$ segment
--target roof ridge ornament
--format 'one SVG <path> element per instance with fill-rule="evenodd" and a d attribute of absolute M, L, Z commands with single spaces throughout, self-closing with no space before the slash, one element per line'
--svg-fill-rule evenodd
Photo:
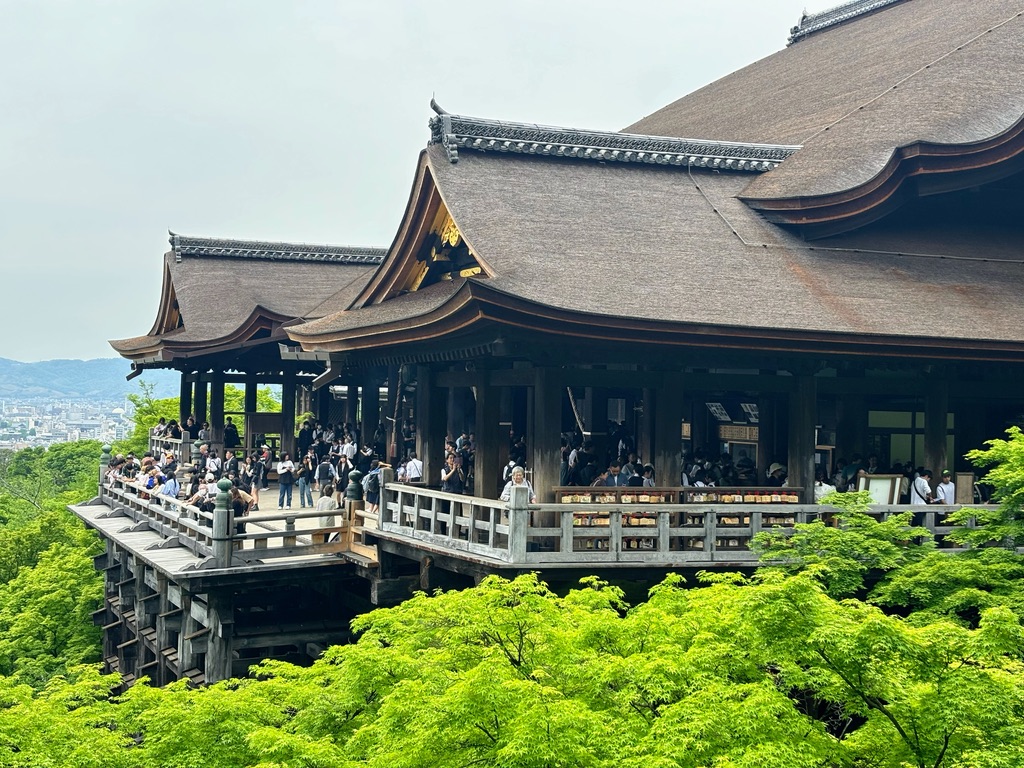
<path fill-rule="evenodd" d="M 804 13 L 797 25 L 791 28 L 788 46 L 814 33 L 898 3 L 905 0 L 850 0 L 850 1 L 826 10 L 810 14 Z"/>
<path fill-rule="evenodd" d="M 198 257 L 227 257 L 232 258 L 301 261 L 367 265 L 381 264 L 387 252 L 387 248 L 320 245 L 184 236 L 169 230 L 169 240 L 177 263 L 181 262 L 183 256 Z"/>
<path fill-rule="evenodd" d="M 744 143 L 583 130 L 534 124 L 483 119 L 441 112 L 429 121 L 431 132 L 430 144 L 443 145 L 450 162 L 457 163 L 460 149 L 583 159 L 601 162 L 620 162 L 758 172 L 769 171 L 798 150 L 801 146 Z"/>

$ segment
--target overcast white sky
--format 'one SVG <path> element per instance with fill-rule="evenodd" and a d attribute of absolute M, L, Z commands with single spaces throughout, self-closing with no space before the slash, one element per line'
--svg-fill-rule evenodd
<path fill-rule="evenodd" d="M 0 0 L 0 356 L 24 361 L 115 356 L 105 340 L 147 333 L 156 314 L 168 228 L 181 234 L 353 245 L 389 246 L 402 215 L 419 150 L 427 143 L 431 94 L 451 113 L 614 131 L 707 83 L 781 48 L 803 10 L 818 11 L 837 3 L 801 0 L 532 0 L 501 4 L 479 0 L 234 0 Z"/>

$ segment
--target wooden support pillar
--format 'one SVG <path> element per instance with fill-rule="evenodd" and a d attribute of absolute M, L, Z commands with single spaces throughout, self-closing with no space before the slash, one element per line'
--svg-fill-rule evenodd
<path fill-rule="evenodd" d="M 866 398 L 863 394 L 846 394 L 841 397 L 837 403 L 837 420 L 836 451 L 834 459 L 843 459 L 849 464 L 854 454 L 866 455 L 868 451 L 868 408 Z"/>
<path fill-rule="evenodd" d="M 210 386 L 209 418 L 211 433 L 211 448 L 222 449 L 224 440 L 224 406 L 225 390 L 224 373 L 216 372 L 212 375 Z"/>
<path fill-rule="evenodd" d="M 257 410 L 257 397 L 258 383 L 256 378 L 253 374 L 248 374 L 245 379 L 244 388 L 244 402 L 243 409 L 247 415 L 244 426 L 244 432 L 242 437 L 246 453 L 250 452 L 254 449 L 253 440 L 253 432 L 251 428 L 251 421 L 248 417 L 249 414 L 254 414 Z"/>
<path fill-rule="evenodd" d="M 640 416 L 636 443 L 638 455 L 642 461 L 647 462 L 651 461 L 654 454 L 654 409 L 656 398 L 656 392 L 654 388 L 647 387 L 642 390 L 643 410 Z M 679 477 L 673 479 L 673 485 L 679 482 Z"/>
<path fill-rule="evenodd" d="M 504 463 L 502 453 L 507 451 L 507 433 L 503 433 L 500 424 L 500 391 L 490 383 L 490 378 L 486 372 L 480 372 L 477 377 L 476 390 L 476 408 L 475 431 L 476 440 L 474 472 L 475 476 L 474 495 L 487 498 L 495 498 L 500 491 L 501 469 Z"/>
<path fill-rule="evenodd" d="M 681 426 L 683 419 L 683 394 L 682 377 L 677 374 L 665 374 L 661 385 L 654 393 L 654 446 L 651 460 L 655 467 L 656 484 L 660 486 L 675 486 L 679 484 L 681 471 Z"/>
<path fill-rule="evenodd" d="M 186 422 L 192 411 L 192 384 L 187 374 L 182 372 L 180 381 L 179 400 L 179 424 L 184 430 Z"/>
<path fill-rule="evenodd" d="M 379 396 L 379 380 L 376 374 L 371 373 L 362 378 L 359 385 L 360 408 L 362 422 L 361 429 L 364 442 L 372 444 L 374 435 L 379 424 L 380 415 Z M 386 444 L 383 451 L 386 452 Z"/>
<path fill-rule="evenodd" d="M 389 366 L 387 382 L 387 411 L 385 415 L 386 420 L 387 442 L 386 461 L 397 468 L 398 463 L 404 455 L 404 445 L 402 439 L 401 425 L 402 417 L 399 407 L 401 392 L 401 366 Z"/>
<path fill-rule="evenodd" d="M 331 407 L 333 396 L 330 390 L 330 386 L 325 386 L 316 391 L 315 418 L 323 423 L 330 422 Z"/>
<path fill-rule="evenodd" d="M 948 458 L 946 467 L 939 467 L 937 471 L 941 473 L 943 468 L 949 468 L 952 472 L 978 471 L 962 456 L 970 450 L 984 449 L 984 441 L 1000 436 L 988 433 L 988 405 L 979 399 L 959 403 L 954 409 L 955 415 L 955 437 L 954 448 L 956 455 Z"/>
<path fill-rule="evenodd" d="M 713 457 L 718 451 L 717 443 L 713 447 L 709 445 L 709 433 L 713 430 L 717 431 L 718 423 L 707 407 L 707 396 L 705 392 L 699 392 L 694 395 L 691 408 L 692 417 L 691 430 L 691 448 L 694 455 L 699 449 L 708 457 Z M 713 438 L 717 441 L 717 434 Z"/>
<path fill-rule="evenodd" d="M 295 433 L 296 380 L 294 371 L 285 371 L 282 387 L 281 434 L 281 453 L 288 453 L 294 460 L 296 440 Z"/>
<path fill-rule="evenodd" d="M 596 457 L 599 470 L 606 468 L 610 459 L 610 439 L 608 427 L 608 389 L 601 387 L 587 387 L 585 407 L 583 417 L 587 429 L 590 433 L 589 438 L 593 444 L 593 452 Z"/>
<path fill-rule="evenodd" d="M 416 427 L 416 452 L 423 464 L 423 481 L 429 486 L 436 486 L 440 484 L 441 470 L 444 464 L 444 444 L 447 422 L 445 410 L 447 403 L 447 390 L 436 385 L 430 367 L 421 364 L 417 367 L 416 380 L 416 405 L 415 409 Z"/>
<path fill-rule="evenodd" d="M 817 391 L 816 380 L 813 375 L 795 375 L 793 383 L 793 388 L 789 394 L 788 463 L 788 482 L 790 486 L 804 488 L 800 501 L 804 504 L 814 504 L 813 493 L 815 467 L 814 461 L 815 451 L 815 429 L 817 422 Z"/>
<path fill-rule="evenodd" d="M 197 428 L 196 433 L 203 422 L 207 420 L 207 382 L 203 380 L 201 376 L 197 375 L 194 387 L 194 394 L 193 405 Z"/>
<path fill-rule="evenodd" d="M 351 378 L 347 378 L 344 382 L 346 389 L 346 397 L 344 403 L 343 422 L 356 426 L 358 419 L 358 388 L 356 382 Z"/>
<path fill-rule="evenodd" d="M 778 460 L 775 442 L 775 427 L 777 415 L 777 404 L 775 398 L 767 395 L 761 395 L 757 401 L 759 415 L 758 424 L 758 440 L 755 485 L 763 484 L 767 477 L 767 470 L 770 464 Z"/>
<path fill-rule="evenodd" d="M 559 485 L 561 454 L 560 446 L 562 405 L 565 394 L 564 378 L 560 369 L 548 368 L 536 368 L 534 375 L 534 384 L 531 390 L 532 413 L 533 419 L 529 434 L 528 448 L 531 453 L 532 483 L 539 503 L 550 503 L 555 500 L 552 488 Z"/>
<path fill-rule="evenodd" d="M 942 471 L 947 468 L 947 430 L 949 403 L 948 382 L 942 379 L 930 381 L 924 399 L 924 466 L 933 470 L 933 485 L 938 482 Z"/>
<path fill-rule="evenodd" d="M 233 628 L 234 624 L 233 613 L 233 595 L 225 590 L 211 590 L 207 594 L 207 625 L 209 629 L 205 668 L 205 683 L 211 684 L 231 677 Z"/>

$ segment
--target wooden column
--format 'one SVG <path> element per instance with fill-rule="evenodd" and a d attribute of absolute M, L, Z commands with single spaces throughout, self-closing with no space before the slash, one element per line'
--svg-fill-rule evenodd
<path fill-rule="evenodd" d="M 361 403 L 361 414 L 362 424 L 361 429 L 364 442 L 372 444 L 374 434 L 378 426 L 380 417 L 379 398 L 379 380 L 373 372 L 363 377 L 359 384 L 359 395 Z"/>
<path fill-rule="evenodd" d="M 817 421 L 817 392 L 816 379 L 811 375 L 795 375 L 793 383 L 793 388 L 789 395 L 789 410 L 788 481 L 790 486 L 805 488 L 801 495 L 801 503 L 814 504 L 813 491 L 815 468 L 814 460 L 815 448 L 815 428 Z"/>
<path fill-rule="evenodd" d="M 532 483 L 539 503 L 550 503 L 554 501 L 553 487 L 558 486 L 561 460 L 560 443 L 562 406 L 565 393 L 564 378 L 560 369 L 550 368 L 537 368 L 534 374 L 534 385 L 530 390 L 533 420 L 529 430 L 528 447 L 531 453 Z"/>
<path fill-rule="evenodd" d="M 924 466 L 933 470 L 933 486 L 939 481 L 942 470 L 947 468 L 947 427 L 949 403 L 948 384 L 945 379 L 930 381 L 927 387 L 924 402 Z"/>
<path fill-rule="evenodd" d="M 660 486 L 676 486 L 680 483 L 681 463 L 681 426 L 683 418 L 683 394 L 682 377 L 678 374 L 665 374 L 661 385 L 654 394 L 654 405 L 655 411 L 653 419 L 654 441 L 654 449 L 651 458 L 655 468 L 656 484 Z"/>
<path fill-rule="evenodd" d="M 354 379 L 347 377 L 344 381 L 346 388 L 346 397 L 344 402 L 343 421 L 351 424 L 355 426 L 358 419 L 358 386 Z"/>
<path fill-rule="evenodd" d="M 423 464 L 423 480 L 429 486 L 439 486 L 441 471 L 444 464 L 444 443 L 447 421 L 446 415 L 447 397 L 447 390 L 436 385 L 430 367 L 425 365 L 419 365 L 416 374 L 416 402 L 415 407 L 416 429 L 416 452 Z"/>
<path fill-rule="evenodd" d="M 475 478 L 474 495 L 486 498 L 495 498 L 499 493 L 498 483 L 501 478 L 501 469 L 504 463 L 502 452 L 507 452 L 507 434 L 500 428 L 500 391 L 491 385 L 487 372 L 481 372 L 477 374 L 475 434 L 476 438 L 475 461 Z"/>
<path fill-rule="evenodd" d="M 763 484 L 767 477 L 766 472 L 771 463 L 777 461 L 775 441 L 776 399 L 767 395 L 761 395 L 757 402 L 759 415 L 758 426 L 758 440 L 755 484 Z"/>
<path fill-rule="evenodd" d="M 247 415 L 257 412 L 257 399 L 258 381 L 254 375 L 248 374 L 245 379 L 244 388 L 244 402 L 243 409 Z M 246 418 L 244 426 L 244 432 L 242 436 L 246 453 L 252 452 L 253 447 L 252 433 L 250 419 Z"/>
<path fill-rule="evenodd" d="M 387 411 L 385 415 L 387 435 L 386 461 L 397 469 L 397 463 L 404 455 L 404 445 L 402 441 L 401 426 L 402 417 L 399 411 L 398 405 L 401 395 L 401 366 L 389 366 L 387 382 Z"/>
<path fill-rule="evenodd" d="M 295 456 L 295 416 L 296 394 L 296 383 L 294 371 L 289 370 L 284 373 L 282 385 L 281 436 L 281 453 L 288 453 L 294 460 Z"/>
<path fill-rule="evenodd" d="M 211 433 L 211 446 L 219 450 L 223 448 L 224 430 L 224 404 L 225 390 L 224 373 L 216 372 L 211 376 L 210 389 L 209 418 Z"/>
<path fill-rule="evenodd" d="M 836 450 L 833 460 L 844 459 L 848 464 L 852 459 L 853 455 L 858 453 L 865 457 L 868 452 L 868 408 L 866 398 L 863 394 L 845 394 L 837 401 L 837 421 Z M 863 375 L 856 377 L 863 381 Z"/>
<path fill-rule="evenodd" d="M 330 390 L 330 386 L 325 386 L 316 391 L 316 396 L 315 417 L 323 423 L 330 421 L 330 415 L 333 396 Z"/>
<path fill-rule="evenodd" d="M 192 412 L 192 384 L 187 374 L 182 372 L 180 381 L 179 400 L 179 425 L 184 429 L 188 417 Z"/>
<path fill-rule="evenodd" d="M 205 682 L 211 684 L 231 677 L 232 662 L 233 604 L 232 594 L 225 590 L 211 590 L 207 594 L 207 625 L 209 629 L 205 666 Z"/>
<path fill-rule="evenodd" d="M 207 382 L 203 380 L 201 375 L 197 375 L 194 387 L 194 400 L 193 405 L 197 428 L 196 433 L 204 421 L 207 421 Z"/>
<path fill-rule="evenodd" d="M 651 461 L 654 454 L 654 409 L 656 398 L 656 390 L 649 387 L 642 389 L 643 407 L 637 437 L 637 454 L 644 463 Z M 679 483 L 679 477 L 675 477 L 672 485 Z"/>

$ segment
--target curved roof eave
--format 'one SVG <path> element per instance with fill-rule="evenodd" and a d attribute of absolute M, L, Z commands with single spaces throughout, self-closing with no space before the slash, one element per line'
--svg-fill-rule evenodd
<path fill-rule="evenodd" d="M 812 236 L 837 233 L 861 226 L 886 214 L 901 203 L 904 198 L 966 189 L 1016 173 L 1024 168 L 1024 114 L 1009 128 L 987 139 L 959 144 L 917 141 L 895 148 L 881 170 L 868 181 L 843 191 L 819 195 L 761 196 L 749 188 L 737 197 L 774 223 L 794 225 L 807 230 Z"/>
<path fill-rule="evenodd" d="M 919 356 L 927 359 L 1024 360 L 1024 343 L 975 339 L 969 349 L 944 337 L 904 337 L 886 334 L 824 332 L 820 331 L 699 324 L 592 314 L 541 304 L 506 292 L 485 282 L 468 279 L 438 306 L 420 315 L 396 317 L 379 324 L 356 325 L 330 335 L 302 334 L 301 326 L 287 329 L 290 339 L 300 343 L 304 351 L 341 352 L 383 352 L 401 345 L 429 343 L 471 330 L 475 326 L 503 327 L 559 335 L 579 341 L 599 341 L 641 338 L 654 346 L 747 350 L 786 353 Z"/>

